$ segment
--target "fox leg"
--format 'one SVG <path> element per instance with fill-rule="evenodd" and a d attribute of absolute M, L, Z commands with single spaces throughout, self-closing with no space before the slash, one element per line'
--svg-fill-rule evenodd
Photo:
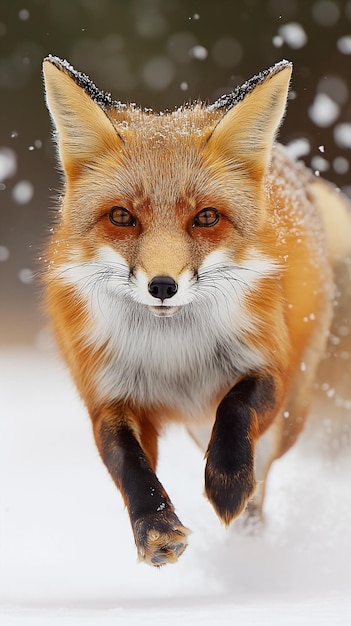
<path fill-rule="evenodd" d="M 315 370 L 311 362 L 307 372 L 303 371 L 298 372 L 286 395 L 283 406 L 277 414 L 273 422 L 258 440 L 255 453 L 255 475 L 259 484 L 252 500 L 248 503 L 246 524 L 251 525 L 252 521 L 262 520 L 267 478 L 272 464 L 286 453 L 295 443 L 304 428 L 306 420 L 310 410 L 311 399 Z"/>
<path fill-rule="evenodd" d="M 132 413 L 124 407 L 116 406 L 101 411 L 97 419 L 93 420 L 94 435 L 101 456 L 116 485 L 121 492 L 130 517 L 139 559 L 155 566 L 160 566 L 168 562 L 175 562 L 186 548 L 188 531 L 180 522 L 174 511 L 174 507 L 168 495 L 154 473 L 157 451 L 157 432 L 148 424 L 143 428 Z M 143 449 L 142 444 L 148 445 L 148 450 Z"/>
<path fill-rule="evenodd" d="M 253 496 L 249 501 L 246 508 L 243 523 L 244 528 L 253 531 L 258 529 L 261 525 L 263 521 L 263 507 L 266 490 L 266 481 L 268 473 L 275 456 L 278 436 L 277 417 L 274 421 L 258 440 L 256 445 L 254 467 L 255 465 L 255 477 L 257 481 L 257 488 Z"/>
<path fill-rule="evenodd" d="M 221 520 L 227 525 L 243 511 L 255 492 L 256 487 L 255 470 L 255 451 L 258 438 L 269 426 L 273 421 L 282 403 L 283 391 L 281 381 L 277 380 L 272 375 L 246 377 L 236 384 L 220 403 L 207 452 L 207 461 L 205 471 L 205 488 L 207 496 Z"/>

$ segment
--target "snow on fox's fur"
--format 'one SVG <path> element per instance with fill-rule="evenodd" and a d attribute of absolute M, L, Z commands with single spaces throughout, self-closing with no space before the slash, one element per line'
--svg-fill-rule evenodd
<path fill-rule="evenodd" d="M 291 65 L 284 60 L 208 107 L 198 103 L 162 115 L 123 104 L 100 92 L 86 75 L 77 72 L 66 62 L 51 56 L 43 61 L 47 102 L 56 130 L 59 157 L 66 182 L 59 218 L 47 252 L 46 301 L 59 344 L 92 420 L 97 447 L 128 508 L 139 557 L 156 566 L 176 560 L 186 547 L 188 532 L 176 516 L 172 502 L 155 475 L 158 437 L 167 421 L 182 421 L 206 452 L 205 492 L 221 520 L 227 524 L 246 509 L 246 515 L 257 516 L 262 510 L 264 487 L 256 491 L 256 481 L 264 481 L 271 463 L 291 446 L 302 429 L 314 395 L 321 398 L 326 379 L 348 382 L 347 361 L 339 359 L 329 337 L 338 335 L 344 356 L 349 348 L 351 218 L 346 198 L 294 160 L 274 140 L 285 110 Z M 338 404 L 342 413 L 348 410 L 347 400 Z M 336 397 L 344 398 L 341 388 Z"/>

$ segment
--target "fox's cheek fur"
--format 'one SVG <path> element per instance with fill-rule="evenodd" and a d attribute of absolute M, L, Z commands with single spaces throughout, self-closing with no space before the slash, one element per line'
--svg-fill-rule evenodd
<path fill-rule="evenodd" d="M 142 307 L 151 308 L 165 307 L 178 309 L 192 304 L 213 307 L 213 326 L 224 324 L 223 319 L 227 315 L 228 328 L 234 327 L 239 333 L 241 328 L 249 327 L 248 319 L 251 313 L 245 307 L 245 298 L 259 286 L 261 280 L 273 278 L 279 273 L 280 267 L 278 263 L 252 248 L 247 251 L 247 258 L 235 263 L 231 258 L 229 251 L 217 250 L 207 255 L 198 268 L 192 270 L 184 269 L 179 276 L 174 277 L 176 288 L 174 295 L 169 295 L 164 299 L 150 293 L 150 283 L 155 278 L 140 267 L 131 269 L 123 257 L 109 245 L 100 246 L 99 252 L 89 260 L 80 262 L 75 259 L 58 267 L 56 272 L 57 279 L 74 287 L 78 296 L 82 297 L 84 302 L 92 311 L 102 305 L 103 299 L 108 297 L 112 302 L 122 298 L 131 299 L 140 306 L 140 314 L 142 314 Z M 94 305 L 95 299 L 98 305 Z"/>

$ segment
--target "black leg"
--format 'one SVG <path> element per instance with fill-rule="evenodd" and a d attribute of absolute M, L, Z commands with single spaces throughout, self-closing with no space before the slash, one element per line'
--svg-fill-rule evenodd
<path fill-rule="evenodd" d="M 253 494 L 256 486 L 254 474 L 254 455 L 256 442 L 264 423 L 275 408 L 275 387 L 273 377 L 248 377 L 240 381 L 224 398 L 218 408 L 216 418 L 207 452 L 207 461 L 205 471 L 205 485 L 206 493 L 220 519 L 227 525 L 243 511 L 248 501 Z"/>
<path fill-rule="evenodd" d="M 126 422 L 121 420 L 117 421 L 109 419 L 100 422 L 100 426 L 95 434 L 98 445 L 102 458 L 117 486 L 121 492 L 128 510 L 136 544 L 139 558 L 155 566 L 159 566 L 168 562 L 175 562 L 186 548 L 188 530 L 183 526 L 174 512 L 174 508 L 166 492 L 151 468 L 150 464 L 130 425 Z"/>

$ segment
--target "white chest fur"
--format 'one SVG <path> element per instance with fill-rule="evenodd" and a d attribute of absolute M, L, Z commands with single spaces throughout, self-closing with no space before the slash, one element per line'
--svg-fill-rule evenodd
<path fill-rule="evenodd" d="M 135 286 L 130 285 L 129 269 L 122 258 L 114 251 L 105 249 L 94 262 L 68 264 L 56 274 L 58 278 L 75 285 L 80 295 L 86 299 L 89 315 L 92 321 L 82 332 L 86 342 L 99 348 L 105 344 L 105 358 L 97 370 L 95 382 L 96 394 L 103 401 L 130 398 L 141 406 L 165 406 L 193 416 L 199 414 L 216 392 L 235 382 L 237 376 L 264 364 L 264 355 L 248 345 L 244 338 L 247 331 L 254 331 L 256 322 L 245 306 L 245 294 L 253 289 L 261 278 L 276 270 L 268 259 L 246 262 L 244 268 L 229 262 L 223 253 L 212 253 L 199 270 L 197 283 L 189 288 L 188 303 L 170 317 L 155 316 L 150 307 L 140 302 L 140 296 L 135 294 Z"/>

